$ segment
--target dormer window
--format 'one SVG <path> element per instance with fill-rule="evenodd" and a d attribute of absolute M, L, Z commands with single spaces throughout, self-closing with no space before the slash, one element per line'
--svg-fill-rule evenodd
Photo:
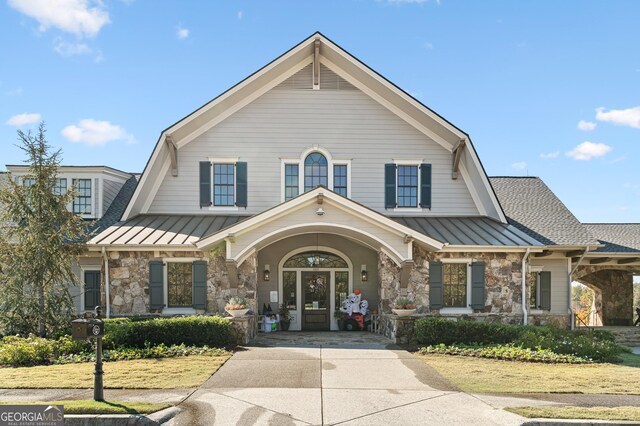
<path fill-rule="evenodd" d="M 73 185 L 76 187 L 77 195 L 73 202 L 73 213 L 77 214 L 90 215 L 92 211 L 91 206 L 92 204 L 91 199 L 92 199 L 91 195 L 92 191 L 91 186 L 91 179 L 73 179 Z"/>

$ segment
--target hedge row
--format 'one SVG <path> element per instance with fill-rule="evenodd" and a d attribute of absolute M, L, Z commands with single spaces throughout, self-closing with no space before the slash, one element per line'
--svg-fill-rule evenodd
<path fill-rule="evenodd" d="M 233 341 L 231 320 L 216 316 L 189 316 L 185 317 L 141 319 L 118 318 L 105 320 L 105 336 L 103 340 L 105 349 L 111 349 L 119 347 L 142 348 L 146 345 L 176 345 L 222 347 L 229 346 Z"/>
<path fill-rule="evenodd" d="M 614 362 L 618 360 L 618 355 L 625 350 L 615 343 L 612 334 L 606 331 L 573 331 L 547 326 L 533 326 L 513 325 L 464 320 L 454 321 L 444 318 L 422 318 L 416 321 L 416 336 L 419 343 L 427 345 L 489 345 L 509 343 L 520 347 L 535 350 L 550 350 L 557 354 L 571 355 L 598 362 Z"/>

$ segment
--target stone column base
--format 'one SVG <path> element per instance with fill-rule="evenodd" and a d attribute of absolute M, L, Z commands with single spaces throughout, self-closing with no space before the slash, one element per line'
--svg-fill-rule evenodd
<path fill-rule="evenodd" d="M 416 344 L 417 342 L 415 332 L 415 321 L 417 318 L 412 316 L 406 317 L 401 317 L 391 314 L 382 314 L 380 317 L 380 333 L 397 344 Z"/>
<path fill-rule="evenodd" d="M 245 345 L 256 336 L 257 332 L 257 321 L 255 316 L 251 315 L 246 315 L 241 317 L 229 318 L 232 324 L 233 332 L 233 342 L 237 345 Z"/>

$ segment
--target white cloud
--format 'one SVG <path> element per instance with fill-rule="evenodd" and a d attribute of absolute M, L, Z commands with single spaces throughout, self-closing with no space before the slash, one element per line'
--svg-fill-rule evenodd
<path fill-rule="evenodd" d="M 176 31 L 176 35 L 178 39 L 183 40 L 187 38 L 188 38 L 190 31 L 189 33 L 189 29 L 179 26 L 177 30 Z"/>
<path fill-rule="evenodd" d="M 240 20 L 242 20 L 244 16 L 244 15 L 243 11 L 238 11 L 237 15 L 237 19 Z"/>
<path fill-rule="evenodd" d="M 596 109 L 596 119 L 600 121 L 609 122 L 613 123 L 617 125 L 626 126 L 640 129 L 640 106 L 619 110 L 613 110 L 605 111 L 605 108 L 601 107 Z"/>
<path fill-rule="evenodd" d="M 39 30 L 43 32 L 52 27 L 56 28 L 65 32 L 73 33 L 79 37 L 94 37 L 98 34 L 102 27 L 110 22 L 109 15 L 105 9 L 101 0 L 8 0 L 9 6 L 26 15 L 38 21 L 39 25 Z"/>
<path fill-rule="evenodd" d="M 512 164 L 511 167 L 516 170 L 526 170 L 527 168 L 527 163 L 523 161 L 521 162 L 517 162 Z"/>
<path fill-rule="evenodd" d="M 20 127 L 28 124 L 32 124 L 41 121 L 41 114 L 37 113 L 24 113 L 22 114 L 18 114 L 11 117 L 7 120 L 5 124 L 13 126 Z"/>
<path fill-rule="evenodd" d="M 592 122 L 583 120 L 580 120 L 577 126 L 578 129 L 584 131 L 590 131 L 594 130 L 597 126 L 597 123 Z"/>
<path fill-rule="evenodd" d="M 560 154 L 560 152 L 559 151 L 555 151 L 553 152 L 545 153 L 541 153 L 540 156 L 541 159 L 553 159 L 557 158 Z"/>
<path fill-rule="evenodd" d="M 102 121 L 91 119 L 84 119 L 79 121 L 78 125 L 69 125 L 62 130 L 62 135 L 73 143 L 84 143 L 91 146 L 101 146 L 113 141 L 124 141 L 128 143 L 136 143 L 135 138 L 124 129 L 118 125 L 113 124 L 108 121 Z"/>
<path fill-rule="evenodd" d="M 68 43 L 57 38 L 54 42 L 54 51 L 59 54 L 66 57 L 91 54 L 93 52 L 91 48 L 85 43 Z"/>
<path fill-rule="evenodd" d="M 576 146 L 573 150 L 566 153 L 566 155 L 576 160 L 586 161 L 596 158 L 601 157 L 612 151 L 611 147 L 605 144 L 601 143 L 597 143 L 586 141 Z"/>

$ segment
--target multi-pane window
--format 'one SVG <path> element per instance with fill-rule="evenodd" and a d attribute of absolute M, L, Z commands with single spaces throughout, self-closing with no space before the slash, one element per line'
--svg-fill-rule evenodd
<path fill-rule="evenodd" d="M 167 301 L 169 307 L 193 307 L 192 292 L 193 285 L 192 280 L 192 264 L 185 262 L 167 262 Z"/>
<path fill-rule="evenodd" d="M 528 282 L 530 290 L 529 299 L 529 307 L 534 309 L 538 309 L 540 304 L 538 303 L 539 299 L 539 276 L 540 276 L 538 272 L 530 272 L 528 278 Z"/>
<path fill-rule="evenodd" d="M 74 179 L 72 183 L 76 186 L 77 195 L 73 202 L 73 213 L 80 214 L 91 214 L 91 179 Z"/>
<path fill-rule="evenodd" d="M 23 181 L 23 186 L 28 187 L 29 187 L 35 184 L 36 180 L 35 178 L 24 178 Z"/>
<path fill-rule="evenodd" d="M 342 302 L 347 298 L 348 290 L 349 272 L 345 271 L 335 271 L 335 298 L 334 305 L 336 313 L 342 305 Z"/>
<path fill-rule="evenodd" d="M 334 180 L 333 191 L 347 198 L 348 191 L 347 190 L 347 165 L 334 165 Z"/>
<path fill-rule="evenodd" d="M 294 271 L 283 271 L 283 303 L 291 310 L 297 310 L 297 273 Z"/>
<path fill-rule="evenodd" d="M 304 162 L 304 184 L 305 192 L 313 189 L 319 185 L 322 185 L 328 188 L 328 165 L 326 157 L 320 153 L 314 152 L 307 156 Z"/>
<path fill-rule="evenodd" d="M 467 307 L 467 273 L 468 265 L 463 263 L 445 263 L 443 266 L 443 303 L 445 307 Z"/>
<path fill-rule="evenodd" d="M 397 207 L 418 207 L 418 166 L 399 165 L 397 168 Z"/>
<path fill-rule="evenodd" d="M 234 206 L 234 185 L 235 181 L 234 176 L 235 168 L 235 164 L 213 164 L 214 184 L 213 191 L 214 199 L 213 206 Z"/>
<path fill-rule="evenodd" d="M 54 188 L 54 193 L 57 195 L 62 195 L 66 194 L 67 190 L 67 179 L 65 178 L 57 178 L 55 179 Z"/>
<path fill-rule="evenodd" d="M 298 164 L 285 164 L 285 202 L 299 195 L 299 168 Z"/>

